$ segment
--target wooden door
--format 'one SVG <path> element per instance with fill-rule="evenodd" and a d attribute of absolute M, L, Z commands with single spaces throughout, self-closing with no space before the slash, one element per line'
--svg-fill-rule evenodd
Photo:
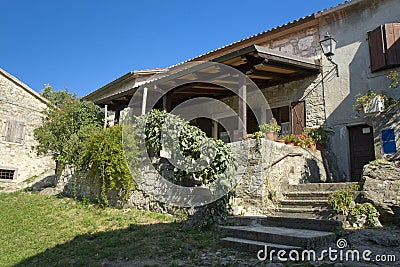
<path fill-rule="evenodd" d="M 299 101 L 295 102 L 291 102 L 291 113 L 292 133 L 294 134 L 300 134 L 302 133 L 306 123 L 305 110 L 305 102 L 303 101 Z"/>
<path fill-rule="evenodd" d="M 362 173 L 363 167 L 371 161 L 375 160 L 374 142 L 373 135 L 373 131 L 371 126 L 365 125 L 348 127 L 349 133 L 350 156 L 351 166 L 351 180 L 356 182 L 360 180 Z"/>

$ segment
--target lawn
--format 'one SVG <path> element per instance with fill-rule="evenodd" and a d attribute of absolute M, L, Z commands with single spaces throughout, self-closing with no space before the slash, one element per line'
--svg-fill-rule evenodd
<path fill-rule="evenodd" d="M 182 230 L 180 224 L 174 221 L 177 219 L 169 215 L 147 212 L 132 209 L 126 210 L 110 208 L 102 209 L 92 204 L 80 202 L 67 198 L 60 198 L 20 192 L 9 194 L 0 194 L 0 266 L 181 266 L 200 266 L 204 264 L 203 260 L 216 251 L 224 251 L 219 253 L 226 253 L 218 244 L 219 237 L 215 232 L 194 230 Z"/>

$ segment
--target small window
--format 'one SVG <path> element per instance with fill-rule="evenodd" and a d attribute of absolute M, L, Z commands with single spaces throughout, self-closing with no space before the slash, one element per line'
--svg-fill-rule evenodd
<path fill-rule="evenodd" d="M 383 69 L 392 68 L 400 65 L 400 23 L 391 23 L 389 24 L 384 24 L 369 32 L 368 33 L 368 37 L 370 56 L 370 67 L 372 72 L 378 71 Z"/>
<path fill-rule="evenodd" d="M 283 135 L 287 135 L 291 133 L 290 116 L 289 106 L 281 106 L 283 107 L 273 108 L 271 109 L 273 116 L 277 121 L 280 126 L 282 127 L 281 130 L 281 134 Z"/>
<path fill-rule="evenodd" d="M 7 120 L 3 129 L 3 141 L 17 143 L 22 143 L 24 139 L 25 131 L 25 125 L 24 123 L 13 120 Z"/>
<path fill-rule="evenodd" d="M 14 179 L 15 171 L 16 170 L 0 169 L 0 180 L 3 179 L 8 180 L 12 180 Z"/>

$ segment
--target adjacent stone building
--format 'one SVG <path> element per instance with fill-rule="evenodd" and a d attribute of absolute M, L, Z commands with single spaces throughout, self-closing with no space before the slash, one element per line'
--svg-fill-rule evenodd
<path fill-rule="evenodd" d="M 41 124 L 42 112 L 47 106 L 47 100 L 42 97 L 18 79 L 0 68 L 0 156 L 0 184 L 20 182 L 32 177 L 36 176 L 55 169 L 54 161 L 49 157 L 38 157 L 31 148 L 37 144 L 34 139 L 33 132 L 35 128 Z"/>

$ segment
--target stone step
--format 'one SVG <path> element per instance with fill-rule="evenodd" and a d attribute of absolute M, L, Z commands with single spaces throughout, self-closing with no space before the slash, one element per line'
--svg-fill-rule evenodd
<path fill-rule="evenodd" d="M 322 200 L 327 201 L 328 198 L 330 194 L 334 192 L 334 191 L 296 191 L 292 192 L 284 192 L 283 194 L 286 200 Z"/>
<path fill-rule="evenodd" d="M 312 212 L 314 213 L 306 212 L 287 212 L 289 213 L 283 212 L 279 212 L 275 213 L 275 217 L 276 216 L 287 218 L 296 218 L 322 220 L 335 220 L 344 221 L 345 217 L 345 216 L 342 215 L 335 212 L 329 211 L 320 211 L 318 212 Z"/>
<path fill-rule="evenodd" d="M 280 206 L 280 207 L 291 208 L 301 208 L 305 207 L 312 208 L 327 208 L 328 206 L 327 200 L 307 200 L 301 199 L 299 200 L 283 200 L 279 202 Z"/>
<path fill-rule="evenodd" d="M 306 229 L 320 231 L 330 231 L 334 232 L 342 229 L 342 222 L 338 220 L 321 220 L 309 218 L 304 218 L 297 216 L 292 217 L 288 216 L 282 217 L 284 216 L 228 216 L 224 224 L 224 225 L 239 226 L 244 226 L 246 225 L 251 226 L 260 225 L 267 226 L 284 227 L 289 228 Z"/>
<path fill-rule="evenodd" d="M 327 232 L 304 229 L 277 227 L 265 226 L 219 226 L 219 231 L 220 231 L 230 237 L 232 237 L 269 243 L 300 247 L 303 248 L 316 248 L 330 243 L 335 241 L 336 235 L 332 232 Z"/>
<path fill-rule="evenodd" d="M 360 183 L 356 182 L 348 182 L 346 183 L 307 183 L 296 185 L 290 185 L 288 189 L 289 192 L 300 192 L 298 191 L 304 192 L 308 192 L 313 191 L 317 192 L 326 191 L 334 191 L 346 188 L 348 186 L 356 185 Z"/>
<path fill-rule="evenodd" d="M 286 252 L 293 250 L 300 251 L 304 250 L 302 248 L 294 246 L 290 246 L 265 242 L 258 241 L 239 238 L 233 237 L 225 237 L 220 240 L 221 244 L 224 246 L 236 249 L 242 251 L 248 252 L 254 255 L 257 255 L 258 251 L 263 250 L 267 247 L 268 251 L 274 250 L 278 251 L 281 250 L 288 251 Z"/>
<path fill-rule="evenodd" d="M 263 250 L 267 247 L 268 251 L 274 250 L 278 251 L 281 250 L 288 251 L 286 252 L 293 250 L 300 251 L 303 249 L 299 247 L 284 245 L 258 241 L 251 240 L 232 237 L 221 238 L 220 243 L 224 246 L 251 253 L 253 255 L 257 255 L 258 251 Z"/>

